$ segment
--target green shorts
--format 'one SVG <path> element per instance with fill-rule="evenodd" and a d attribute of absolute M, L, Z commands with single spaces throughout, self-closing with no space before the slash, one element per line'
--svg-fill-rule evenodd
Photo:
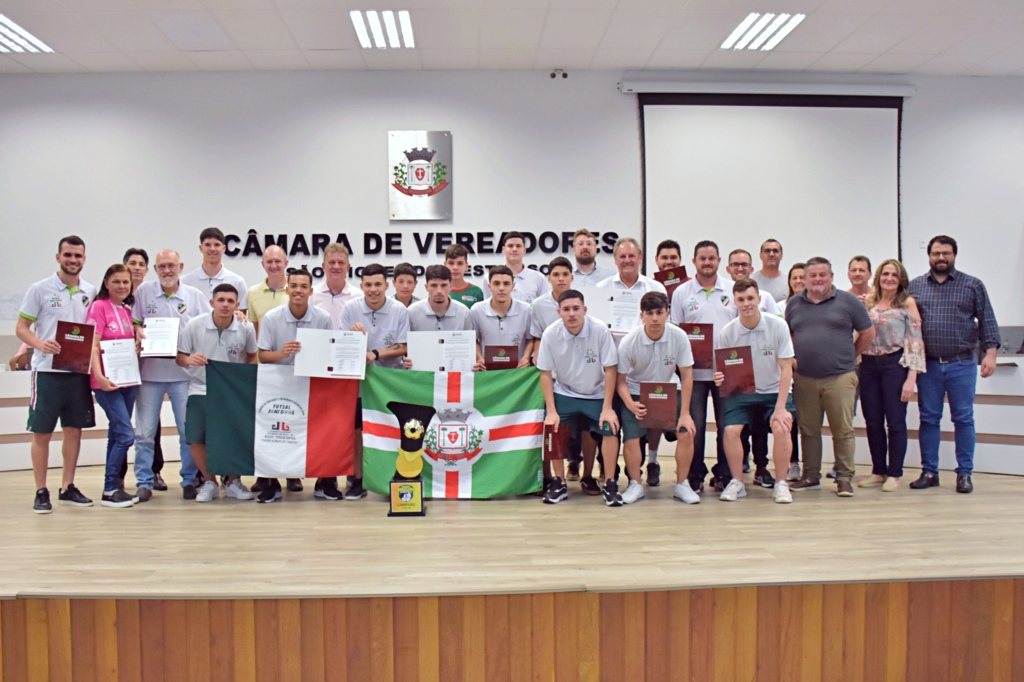
<path fill-rule="evenodd" d="M 82 429 L 95 427 L 95 413 L 89 375 L 63 372 L 33 372 L 31 379 L 31 395 L 27 428 L 29 432 L 44 434 L 53 434 L 59 419 L 62 428 L 73 428 Z"/>
<path fill-rule="evenodd" d="M 205 444 L 206 440 L 207 408 L 206 401 L 207 395 L 188 395 L 186 406 L 185 433 L 186 442 L 189 444 Z"/>
<path fill-rule="evenodd" d="M 765 422 L 770 423 L 771 416 L 774 411 L 778 396 L 777 392 L 770 394 L 749 394 L 732 396 L 725 398 L 725 412 L 723 420 L 723 426 L 747 425 L 759 410 L 763 410 Z M 795 416 L 795 408 L 791 396 L 787 396 L 786 405 L 786 410 Z"/>
<path fill-rule="evenodd" d="M 624 406 L 621 402 L 618 411 L 621 427 L 621 433 L 624 440 L 639 439 L 647 433 L 648 429 L 640 425 L 639 421 L 633 413 Z M 677 390 L 677 399 L 676 420 L 677 424 L 681 413 L 681 397 Z M 631 395 L 632 399 L 636 402 L 639 402 L 639 395 Z M 674 431 L 674 429 L 669 429 L 666 431 Z"/>
<path fill-rule="evenodd" d="M 556 393 L 554 395 L 555 405 L 560 421 L 568 422 L 578 416 L 582 417 L 586 428 L 591 432 L 603 436 L 615 436 L 613 432 L 599 423 L 603 403 L 603 399 L 586 399 L 567 396 Z"/>

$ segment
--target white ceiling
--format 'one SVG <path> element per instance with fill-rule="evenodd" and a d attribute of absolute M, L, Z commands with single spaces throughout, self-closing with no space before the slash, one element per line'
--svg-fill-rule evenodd
<path fill-rule="evenodd" d="M 377 0 L 0 0 L 0 11 L 40 38 L 57 52 L 49 55 L 0 55 L 0 73 L 54 73 L 344 69 L 593 69 L 750 70 L 991 76 L 1024 76 L 1024 0 L 398 0 L 394 3 Z M 352 9 L 410 9 L 417 43 L 416 50 L 360 50 L 347 13 Z M 806 20 L 772 52 L 718 50 L 718 46 L 749 11 L 807 13 Z"/>

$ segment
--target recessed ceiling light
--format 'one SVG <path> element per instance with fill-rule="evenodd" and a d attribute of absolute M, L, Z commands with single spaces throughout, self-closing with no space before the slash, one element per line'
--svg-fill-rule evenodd
<path fill-rule="evenodd" d="M 0 13 L 0 52 L 29 53 L 54 53 L 47 45 L 4 15 Z"/>
<path fill-rule="evenodd" d="M 350 12 L 350 17 L 361 46 L 366 49 L 375 47 L 380 49 L 395 48 L 415 48 L 410 17 L 408 11 L 399 11 L 396 23 L 395 12 L 390 10 L 379 12 L 375 10 L 369 10 L 365 12 L 355 10 Z"/>
<path fill-rule="evenodd" d="M 740 50 L 744 49 L 755 50 L 760 49 L 764 51 L 772 49 L 805 19 L 805 14 L 795 14 L 781 13 L 777 15 L 773 13 L 750 13 L 733 31 L 719 48 L 724 50 L 731 49 Z"/>

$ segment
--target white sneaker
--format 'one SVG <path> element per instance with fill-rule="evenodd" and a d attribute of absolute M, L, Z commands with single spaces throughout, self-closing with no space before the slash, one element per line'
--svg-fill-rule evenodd
<path fill-rule="evenodd" d="M 622 499 L 624 504 L 632 504 L 645 498 L 644 486 L 637 481 L 630 481 L 630 482 L 626 490 L 622 494 Z"/>
<path fill-rule="evenodd" d="M 701 500 L 699 495 L 691 488 L 689 480 L 685 480 L 681 483 L 677 483 L 674 488 L 674 498 L 683 502 L 686 504 L 699 504 Z"/>
<path fill-rule="evenodd" d="M 780 504 L 787 504 L 792 503 L 793 499 L 788 484 L 785 482 L 777 482 L 774 488 L 773 495 L 773 502 Z"/>
<path fill-rule="evenodd" d="M 791 482 L 799 481 L 801 477 L 801 472 L 800 467 L 798 463 L 792 463 L 789 468 L 787 474 L 786 481 Z"/>
<path fill-rule="evenodd" d="M 254 496 L 250 490 L 242 483 L 241 479 L 233 479 L 225 488 L 225 493 L 226 497 L 242 500 L 252 500 Z"/>
<path fill-rule="evenodd" d="M 196 502 L 203 503 L 210 502 L 219 497 L 219 486 L 215 480 L 206 480 L 201 487 L 196 496 Z"/>
<path fill-rule="evenodd" d="M 735 501 L 738 499 L 746 496 L 745 486 L 743 482 L 732 478 L 720 496 L 720 499 L 724 501 Z"/>

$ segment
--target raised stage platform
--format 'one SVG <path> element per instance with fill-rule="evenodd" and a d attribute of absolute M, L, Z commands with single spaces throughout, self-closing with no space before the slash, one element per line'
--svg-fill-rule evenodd
<path fill-rule="evenodd" d="M 769 491 L 748 486 L 748 498 L 728 504 L 707 493 L 701 505 L 686 506 L 671 499 L 672 466 L 665 466 L 664 483 L 636 505 L 611 510 L 570 483 L 570 501 L 551 507 L 533 499 L 430 503 L 425 519 L 390 519 L 381 496 L 353 502 L 313 501 L 311 487 L 270 506 L 224 499 L 205 505 L 185 501 L 173 489 L 129 510 L 56 507 L 52 515 L 33 515 L 30 472 L 0 473 L 0 519 L 0 668 L 3 680 L 627 680 L 1024 680 L 1024 481 L 1017 477 L 978 474 L 972 495 L 956 495 L 951 472 L 943 474 L 943 488 L 924 491 L 859 490 L 853 499 L 837 499 L 829 482 L 819 491 L 796 493 L 792 506 L 771 504 Z M 102 469 L 82 468 L 77 484 L 98 500 Z"/>

